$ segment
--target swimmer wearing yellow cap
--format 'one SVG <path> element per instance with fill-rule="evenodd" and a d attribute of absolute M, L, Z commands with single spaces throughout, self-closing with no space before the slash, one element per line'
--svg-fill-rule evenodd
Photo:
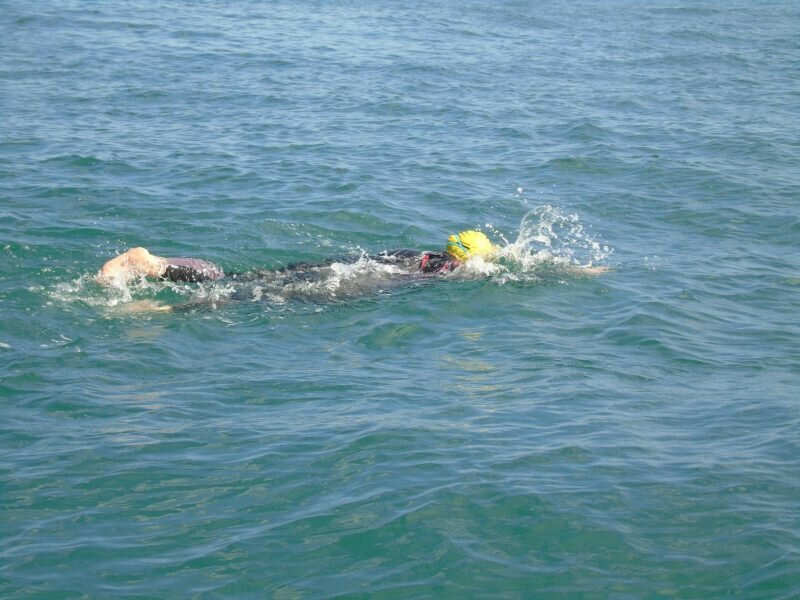
<path fill-rule="evenodd" d="M 226 276 L 242 277 L 243 274 L 224 273 L 221 268 L 207 261 L 191 258 L 167 258 L 154 255 L 144 248 L 136 247 L 106 262 L 97 274 L 96 280 L 103 284 L 123 283 L 139 276 L 178 282 L 197 282 L 218 280 Z M 421 252 L 406 249 L 384 252 L 374 258 L 379 262 L 404 264 L 426 274 L 442 274 L 450 272 L 472 257 L 480 257 L 487 260 L 497 255 L 498 249 L 484 233 L 473 230 L 468 230 L 449 236 L 444 252 Z M 297 263 L 280 270 L 285 271 L 301 270 L 320 265 L 311 265 L 307 263 Z"/>
<path fill-rule="evenodd" d="M 285 277 L 294 278 L 306 282 L 325 276 L 325 268 L 338 261 L 331 260 L 320 263 L 294 263 L 276 271 L 256 271 L 244 273 L 225 272 L 219 267 L 207 261 L 193 258 L 167 258 L 154 255 L 143 248 L 133 248 L 105 263 L 96 276 L 96 281 L 104 285 L 118 285 L 139 277 L 190 283 L 218 280 L 224 278 L 246 282 L 290 281 Z M 375 262 L 398 266 L 397 275 L 401 278 L 416 274 L 427 276 L 444 275 L 451 272 L 472 258 L 478 257 L 484 260 L 494 260 L 499 254 L 499 247 L 493 244 L 485 234 L 474 230 L 467 230 L 449 236 L 444 251 L 421 252 L 408 249 L 389 251 L 371 257 Z M 204 303 L 190 303 L 174 306 L 161 305 L 153 301 L 145 300 L 131 303 L 128 310 L 133 312 L 193 310 Z M 588 275 L 598 275 L 607 271 L 607 267 L 579 267 L 576 271 Z"/>
<path fill-rule="evenodd" d="M 425 252 L 420 256 L 419 271 L 426 273 L 445 273 L 451 271 L 473 257 L 480 257 L 484 259 L 490 259 L 497 255 L 498 247 L 491 243 L 488 237 L 480 231 L 468 230 L 459 233 L 450 235 L 444 252 Z"/>

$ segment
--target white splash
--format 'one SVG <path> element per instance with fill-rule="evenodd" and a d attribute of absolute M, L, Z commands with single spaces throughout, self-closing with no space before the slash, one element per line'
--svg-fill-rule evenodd
<path fill-rule="evenodd" d="M 603 260 L 608 257 L 611 251 L 608 247 L 593 239 L 580 220 L 578 214 L 564 214 L 557 208 L 550 205 L 542 205 L 526 214 L 521 223 L 517 239 L 511 245 L 512 255 L 527 257 L 534 249 L 534 243 L 544 246 L 534 253 L 546 251 L 555 258 L 564 259 L 577 266 L 589 266 L 594 262 Z"/>
<path fill-rule="evenodd" d="M 408 273 L 398 265 L 380 262 L 369 257 L 366 253 L 362 253 L 358 260 L 352 263 L 336 262 L 329 265 L 311 268 L 306 279 L 298 279 L 290 273 L 271 282 L 274 287 L 273 291 L 288 299 L 297 299 L 311 301 L 329 301 L 363 296 L 379 292 L 394 281 Z"/>
<path fill-rule="evenodd" d="M 493 277 L 497 283 L 504 283 L 508 281 L 535 280 L 546 274 L 590 273 L 595 264 L 606 260 L 613 251 L 610 247 L 594 238 L 575 213 L 565 214 L 552 205 L 542 205 L 528 212 L 522 219 L 515 239 L 509 241 L 505 235 L 490 224 L 486 226 L 491 238 L 500 246 L 495 260 L 486 261 L 478 257 L 472 258 L 459 269 L 461 277 Z"/>

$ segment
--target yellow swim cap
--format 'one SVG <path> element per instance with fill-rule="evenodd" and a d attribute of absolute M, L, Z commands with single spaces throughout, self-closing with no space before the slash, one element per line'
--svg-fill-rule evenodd
<path fill-rule="evenodd" d="M 446 250 L 452 256 L 462 261 L 466 260 L 472 256 L 487 256 L 493 254 L 497 251 L 497 247 L 493 245 L 486 235 L 480 232 L 472 230 L 468 230 L 460 233 L 451 235 L 448 239 Z"/>

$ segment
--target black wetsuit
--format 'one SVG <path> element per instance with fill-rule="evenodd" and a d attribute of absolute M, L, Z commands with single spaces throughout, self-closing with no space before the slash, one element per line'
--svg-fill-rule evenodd
<path fill-rule="evenodd" d="M 257 271 L 249 273 L 226 273 L 220 268 L 212 263 L 201 259 L 187 258 L 167 258 L 167 266 L 161 279 L 177 282 L 198 282 L 219 280 L 227 276 L 237 279 L 258 279 L 261 274 Z M 376 261 L 386 264 L 400 264 L 410 268 L 415 267 L 418 272 L 429 274 L 442 274 L 453 270 L 459 263 L 449 255 L 441 252 L 421 252 L 409 249 L 386 251 L 374 257 Z M 299 272 L 332 264 L 335 260 L 324 263 L 313 263 L 303 262 L 291 264 L 279 270 L 281 272 Z"/>
<path fill-rule="evenodd" d="M 176 282 L 188 282 L 192 283 L 211 280 L 217 280 L 225 277 L 224 271 L 214 264 L 204 260 L 191 258 L 167 258 L 167 266 L 161 278 Z"/>

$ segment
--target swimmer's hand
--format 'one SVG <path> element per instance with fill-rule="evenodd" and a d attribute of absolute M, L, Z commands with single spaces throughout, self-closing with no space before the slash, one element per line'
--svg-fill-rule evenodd
<path fill-rule="evenodd" d="M 594 267 L 590 266 L 582 267 L 581 266 L 580 271 L 584 274 L 590 276 L 597 276 L 611 271 L 610 267 L 602 266 L 598 266 Z"/>
<path fill-rule="evenodd" d="M 123 314 L 136 314 L 160 312 L 168 312 L 172 311 L 172 306 L 159 303 L 152 300 L 142 300 L 128 303 L 119 306 L 117 310 Z"/>

